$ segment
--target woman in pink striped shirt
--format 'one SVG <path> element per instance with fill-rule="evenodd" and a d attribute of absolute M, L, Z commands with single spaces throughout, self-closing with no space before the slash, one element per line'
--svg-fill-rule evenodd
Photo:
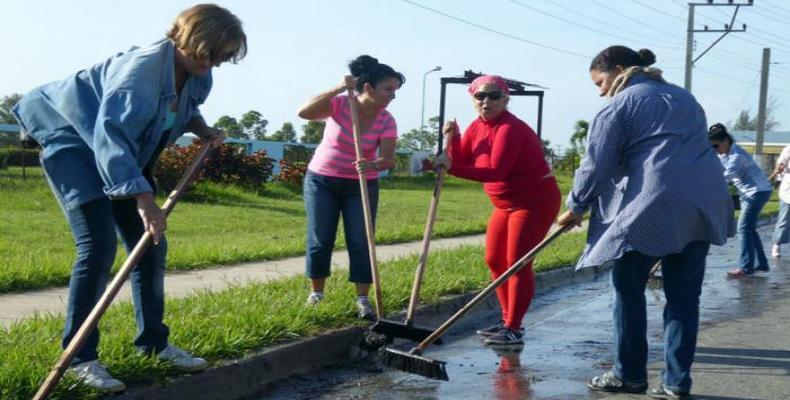
<path fill-rule="evenodd" d="M 308 101 L 298 112 L 299 117 L 310 120 L 326 120 L 323 137 L 309 165 L 304 182 L 304 197 L 308 223 L 307 232 L 306 273 L 311 282 L 312 290 L 307 300 L 308 305 L 317 305 L 324 297 L 325 280 L 330 274 L 330 265 L 339 219 L 342 213 L 345 236 L 350 260 L 350 281 L 356 285 L 358 314 L 360 318 L 375 319 L 368 297 L 369 288 L 372 281 L 359 183 L 359 172 L 364 173 L 367 181 L 373 219 L 375 220 L 378 198 L 378 172 L 393 168 L 397 133 L 395 120 L 386 108 L 395 97 L 395 93 L 405 81 L 403 75 L 372 57 L 363 54 L 348 64 L 352 75 L 344 77 L 340 84 Z M 356 160 L 348 95 L 342 95 L 350 88 L 356 89 L 360 126 L 360 137 L 363 159 Z"/>

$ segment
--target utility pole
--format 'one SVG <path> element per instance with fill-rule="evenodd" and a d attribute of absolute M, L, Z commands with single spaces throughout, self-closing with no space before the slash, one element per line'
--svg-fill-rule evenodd
<path fill-rule="evenodd" d="M 762 57 L 761 82 L 757 120 L 757 125 L 755 145 L 755 155 L 762 159 L 763 159 L 763 150 L 764 134 L 767 116 L 766 116 L 768 84 L 770 57 L 770 48 L 763 48 Z M 765 163 L 763 161 L 760 166 L 763 167 Z"/>
<path fill-rule="evenodd" d="M 687 34 L 685 73 L 684 88 L 691 92 L 692 82 L 692 70 L 694 63 L 705 54 L 730 32 L 746 32 L 746 24 L 742 24 L 742 29 L 733 29 L 734 24 L 738 11 L 741 6 L 753 6 L 753 0 L 750 0 L 746 3 L 736 3 L 732 0 L 727 0 L 727 3 L 716 3 L 712 0 L 707 0 L 707 3 L 689 3 Z M 707 25 L 701 30 L 694 30 L 694 14 L 696 6 L 720 6 L 729 7 L 731 6 L 736 7 L 729 24 L 725 24 L 723 30 L 710 30 Z M 698 56 L 693 58 L 694 36 L 695 32 L 703 33 L 722 32 L 723 34 Z"/>

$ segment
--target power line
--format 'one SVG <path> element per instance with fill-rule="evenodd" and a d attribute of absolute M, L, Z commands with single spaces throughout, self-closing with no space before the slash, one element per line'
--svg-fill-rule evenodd
<path fill-rule="evenodd" d="M 589 60 L 591 57 L 577 52 L 539 43 L 517 36 L 478 24 L 449 14 L 439 10 L 437 10 L 409 0 L 398 0 L 400 1 L 442 16 L 449 19 L 468 25 L 505 37 L 526 43 L 535 46 Z"/>
<path fill-rule="evenodd" d="M 703 68 L 697 67 L 699 71 L 714 75 L 731 80 L 747 84 L 747 85 L 751 85 L 752 83 L 742 79 L 733 77 L 728 75 L 708 70 Z M 769 90 L 772 91 L 790 95 L 790 91 L 787 91 L 773 88 Z"/>
<path fill-rule="evenodd" d="M 541 14 L 564 22 L 582 29 L 594 32 L 603 35 L 615 38 L 620 40 L 631 41 L 634 39 L 614 34 L 587 26 L 581 25 L 575 22 L 559 16 L 550 13 L 528 5 L 516 0 L 507 0 L 512 3 L 524 8 L 528 9 Z M 670 48 L 670 47 L 658 45 L 653 45 L 654 47 L 663 48 Z"/>
<path fill-rule="evenodd" d="M 561 3 L 551 0 L 543 0 L 555 6 L 569 12 L 580 16 L 588 20 L 596 22 L 604 26 L 610 25 L 612 21 L 606 21 L 596 18 L 592 16 L 588 13 L 584 13 L 576 10 L 572 8 L 561 4 Z M 653 40 L 663 41 L 665 38 L 658 38 L 653 36 L 649 36 L 639 32 L 626 29 L 622 27 L 618 27 L 620 31 L 634 35 L 640 36 Z"/>
<path fill-rule="evenodd" d="M 616 9 L 612 8 L 601 2 L 597 0 L 589 0 L 591 1 L 600 7 L 605 9 L 614 14 L 634 22 L 640 25 L 640 27 L 649 28 L 653 30 L 674 37 L 677 35 L 675 33 L 660 29 L 653 26 L 649 24 L 645 24 L 645 21 L 640 21 Z"/>
<path fill-rule="evenodd" d="M 685 19 L 675 15 L 670 14 L 663 10 L 652 7 L 637 0 L 629 0 L 645 8 L 647 8 L 654 11 L 667 16 L 683 21 L 685 21 Z"/>

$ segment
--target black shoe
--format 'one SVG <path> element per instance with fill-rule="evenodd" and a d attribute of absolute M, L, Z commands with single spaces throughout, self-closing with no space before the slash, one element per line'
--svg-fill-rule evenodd
<path fill-rule="evenodd" d="M 477 334 L 484 337 L 488 337 L 492 336 L 496 334 L 501 330 L 504 329 L 504 323 L 501 319 L 500 321 L 496 323 L 496 324 L 486 328 L 481 329 L 476 331 Z"/>
<path fill-rule="evenodd" d="M 632 383 L 624 381 L 619 378 L 612 372 L 608 371 L 603 374 L 603 375 L 592 378 L 587 385 L 590 389 L 597 391 L 617 393 L 643 393 L 648 389 L 648 382 L 640 383 Z"/>
<path fill-rule="evenodd" d="M 767 266 L 763 266 L 761 267 L 756 267 L 754 270 L 757 272 L 769 272 L 769 267 Z"/>
<path fill-rule="evenodd" d="M 677 391 L 672 390 L 661 384 L 658 388 L 654 388 L 650 390 L 649 395 L 651 398 L 658 399 L 689 399 L 690 397 L 689 392 Z"/>
<path fill-rule="evenodd" d="M 507 328 L 503 328 L 498 332 L 488 337 L 484 341 L 485 344 L 494 345 L 523 345 L 523 333 L 519 331 L 514 330 Z"/>

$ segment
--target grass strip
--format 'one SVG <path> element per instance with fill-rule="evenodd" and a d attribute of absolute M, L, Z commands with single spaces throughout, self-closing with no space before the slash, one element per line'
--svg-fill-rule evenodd
<path fill-rule="evenodd" d="M 263 195 L 233 187 L 201 182 L 176 208 L 169 221 L 168 239 L 169 243 L 168 270 L 186 270 L 251 261 L 268 260 L 304 254 L 306 231 L 306 217 L 300 188 L 277 183 L 268 183 Z M 17 292 L 67 284 L 75 254 L 73 240 L 68 226 L 39 168 L 27 168 L 27 180 L 22 180 L 20 168 L 0 169 L 0 207 L 4 216 L 0 223 L 0 293 Z M 397 243 L 421 239 L 434 182 L 432 176 L 418 177 L 390 177 L 382 179 L 377 226 L 377 244 Z M 492 208 L 479 183 L 448 177 L 444 188 L 434 237 L 451 237 L 484 232 Z M 345 242 L 342 226 L 338 231 L 336 248 L 344 248 Z M 568 174 L 559 177 L 564 194 L 571 181 Z M 116 259 L 116 269 L 123 260 L 123 252 L 119 249 Z"/>

